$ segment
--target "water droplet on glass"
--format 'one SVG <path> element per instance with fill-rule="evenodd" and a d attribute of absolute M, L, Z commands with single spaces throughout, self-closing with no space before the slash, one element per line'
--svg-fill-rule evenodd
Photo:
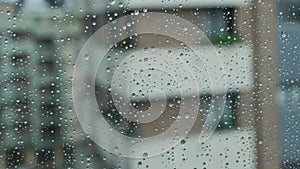
<path fill-rule="evenodd" d="M 185 140 L 180 140 L 182 141 L 179 143 L 184 144 L 187 142 Z"/>
<path fill-rule="evenodd" d="M 188 28 L 184 26 L 183 29 L 184 33 L 185 32 L 189 29 Z"/>
<path fill-rule="evenodd" d="M 84 55 L 85 60 L 89 60 L 90 58 L 88 54 Z"/>
<path fill-rule="evenodd" d="M 124 6 L 122 2 L 121 2 L 117 5 L 121 8 Z"/>
<path fill-rule="evenodd" d="M 110 5 L 114 5 L 116 1 L 114 0 L 110 0 L 109 3 Z"/>
<path fill-rule="evenodd" d="M 177 117 L 177 119 L 181 119 L 181 115 L 177 115 L 176 119 Z"/>
<path fill-rule="evenodd" d="M 139 10 L 134 10 L 134 15 L 138 15 L 139 14 Z"/>
<path fill-rule="evenodd" d="M 148 157 L 148 153 L 146 151 L 144 154 L 143 152 L 143 157 Z"/>
<path fill-rule="evenodd" d="M 118 145 L 117 147 L 116 145 L 114 148 L 115 151 L 118 151 L 119 149 Z"/>
<path fill-rule="evenodd" d="M 185 117 L 187 120 L 190 116 L 189 113 L 185 113 Z"/>
<path fill-rule="evenodd" d="M 284 31 L 281 32 L 281 37 L 285 38 L 286 36 L 286 32 Z"/>
<path fill-rule="evenodd" d="M 148 12 L 148 10 L 149 9 L 145 8 L 143 10 L 144 13 Z"/>

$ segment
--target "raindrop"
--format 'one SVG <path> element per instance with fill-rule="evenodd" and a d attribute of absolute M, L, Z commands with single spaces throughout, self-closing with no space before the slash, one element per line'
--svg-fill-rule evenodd
<path fill-rule="evenodd" d="M 281 33 L 281 37 L 284 38 L 287 36 L 285 31 L 282 31 Z"/>
<path fill-rule="evenodd" d="M 183 29 L 184 33 L 185 32 L 189 29 L 188 28 L 184 26 Z"/>
<path fill-rule="evenodd" d="M 116 1 L 115 0 L 111 0 L 109 1 L 110 5 L 114 5 Z"/>
<path fill-rule="evenodd" d="M 149 9 L 145 8 L 143 10 L 144 13 L 148 12 L 148 10 Z"/>
<path fill-rule="evenodd" d="M 117 146 L 115 146 L 114 149 L 115 151 L 119 151 L 119 147 Z"/>
<path fill-rule="evenodd" d="M 148 153 L 146 151 L 144 154 L 143 152 L 143 157 L 146 157 L 144 158 L 148 157 Z"/>
<path fill-rule="evenodd" d="M 177 119 L 181 119 L 181 115 L 177 115 Z"/>
<path fill-rule="evenodd" d="M 185 117 L 187 120 L 190 116 L 190 114 L 189 113 L 185 113 Z"/>
<path fill-rule="evenodd" d="M 90 58 L 88 54 L 85 54 L 84 56 L 85 60 L 89 60 Z"/>
<path fill-rule="evenodd" d="M 138 15 L 139 14 L 139 10 L 134 10 L 134 15 Z"/>
<path fill-rule="evenodd" d="M 185 140 L 180 140 L 182 141 L 179 143 L 184 144 L 187 142 Z"/>

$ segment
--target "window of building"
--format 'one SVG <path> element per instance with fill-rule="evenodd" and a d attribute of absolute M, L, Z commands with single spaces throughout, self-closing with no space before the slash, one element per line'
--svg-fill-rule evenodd
<path fill-rule="evenodd" d="M 9 150 L 7 150 L 6 155 L 6 166 L 9 168 L 14 168 L 19 167 L 24 163 L 24 159 L 25 153 L 23 148 L 16 147 L 14 148 L 13 148 Z"/>

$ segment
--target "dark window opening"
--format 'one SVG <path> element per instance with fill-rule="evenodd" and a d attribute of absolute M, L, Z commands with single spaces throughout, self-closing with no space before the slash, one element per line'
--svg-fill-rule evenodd
<path fill-rule="evenodd" d="M 15 167 L 16 168 L 24 163 L 24 150 L 18 147 L 16 147 L 10 150 L 6 151 L 6 166 L 9 168 Z"/>
<path fill-rule="evenodd" d="M 15 104 L 16 108 L 18 111 L 19 112 L 25 113 L 29 111 L 29 109 L 31 101 L 28 99 L 22 98 L 24 99 L 16 99 Z"/>
<path fill-rule="evenodd" d="M 37 39 L 37 44 L 38 44 L 40 49 L 45 50 L 49 50 L 49 48 L 52 48 L 54 44 L 53 40 L 51 39 L 39 39 L 38 41 Z"/>
<path fill-rule="evenodd" d="M 52 83 L 46 86 L 40 87 L 40 92 L 42 96 L 52 96 L 56 94 L 56 87 L 55 83 Z"/>
<path fill-rule="evenodd" d="M 13 66 L 23 66 L 27 65 L 28 61 L 28 55 L 23 53 L 19 53 L 21 54 L 16 54 L 12 55 L 11 60 Z"/>
<path fill-rule="evenodd" d="M 22 135 L 27 134 L 29 134 L 30 123 L 29 125 L 28 121 L 18 121 L 20 122 L 16 122 L 16 124 L 14 126 L 14 130 L 18 132 Z"/>
<path fill-rule="evenodd" d="M 48 74 L 53 74 L 55 71 L 55 63 L 51 60 L 43 60 L 39 62 L 39 73 L 41 74 L 45 74 L 43 73 Z"/>
<path fill-rule="evenodd" d="M 237 126 L 237 107 L 238 99 L 237 101 L 238 95 L 235 93 L 230 93 L 226 94 L 226 102 L 222 116 L 218 125 L 217 129 L 229 129 L 236 128 Z M 205 95 L 201 97 L 200 111 L 204 116 L 209 113 L 211 104 L 211 99 L 212 99 L 211 95 Z"/>
<path fill-rule="evenodd" d="M 64 0 L 46 0 L 52 9 L 53 8 L 62 7 L 64 3 Z"/>
<path fill-rule="evenodd" d="M 74 167 L 74 163 L 75 157 L 74 158 L 75 152 L 75 146 L 72 144 L 68 143 L 66 144 L 65 144 L 63 148 L 64 156 L 64 163 L 65 167 L 72 167 L 72 168 Z"/>
<path fill-rule="evenodd" d="M 23 41 L 21 40 L 26 40 L 31 38 L 31 33 L 29 32 L 24 32 L 20 31 L 18 32 L 12 32 L 12 34 L 11 35 L 13 40 L 20 40 Z"/>
<path fill-rule="evenodd" d="M 41 130 L 41 134 L 43 139 L 54 139 L 60 135 L 60 127 L 56 124 L 51 124 L 47 126 L 43 126 Z"/>
<path fill-rule="evenodd" d="M 59 114 L 58 106 L 57 105 L 53 105 L 50 104 L 46 105 L 42 105 L 41 108 L 41 115 L 44 116 L 55 116 Z"/>
<path fill-rule="evenodd" d="M 41 150 L 36 153 L 37 156 L 37 160 L 39 164 L 47 164 L 54 161 L 54 154 L 55 156 L 54 150 L 50 149 L 43 149 Z"/>

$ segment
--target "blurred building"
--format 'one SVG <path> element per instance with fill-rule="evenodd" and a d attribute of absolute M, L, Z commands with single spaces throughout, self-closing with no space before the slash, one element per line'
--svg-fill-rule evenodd
<path fill-rule="evenodd" d="M 72 21 L 71 16 L 66 15 L 61 8 L 50 10 L 50 6 L 36 5 L 27 2 L 11 2 L 0 3 L 0 28 L 1 32 L 0 36 L 1 72 L 1 116 L 0 120 L 1 128 L 1 144 L 0 168 L 63 168 L 72 167 L 76 164 L 74 154 L 75 148 L 69 133 L 68 112 L 68 95 L 69 86 L 66 69 L 68 58 L 73 52 L 73 48 L 70 48 L 71 43 L 71 37 L 78 34 L 81 30 L 81 24 L 76 20 Z M 89 161 L 84 160 L 83 164 L 89 163 Z M 82 162 L 77 158 L 78 163 Z"/>
<path fill-rule="evenodd" d="M 175 14 L 195 24 L 205 31 L 224 62 L 225 69 L 228 76 L 228 89 L 220 92 L 227 94 L 227 105 L 215 136 L 220 141 L 217 143 L 208 143 L 207 147 L 218 147 L 218 143 L 225 146 L 228 150 L 241 146 L 249 151 L 241 150 L 227 156 L 244 152 L 244 156 L 236 160 L 232 159 L 227 162 L 228 166 L 222 166 L 222 162 L 215 164 L 213 160 L 222 161 L 218 155 L 218 150 L 209 149 L 210 153 L 207 153 L 207 160 L 212 162 L 203 162 L 208 164 L 209 168 L 219 168 L 223 167 L 234 168 L 261 168 L 280 167 L 280 161 L 278 151 L 277 114 L 276 101 L 277 80 L 276 65 L 275 61 L 277 57 L 276 46 L 276 5 L 270 1 L 264 4 L 260 4 L 260 2 L 240 1 L 213 1 L 200 3 L 193 1 L 178 1 L 178 3 L 163 1 L 153 1 L 149 2 L 131 1 L 127 3 L 122 1 L 127 8 L 127 14 L 135 15 L 141 13 L 155 11 Z M 153 47 L 164 48 L 176 53 L 176 41 L 168 37 L 157 35 L 141 35 L 132 39 L 128 39 L 119 46 L 128 49 L 132 46 L 136 46 L 149 49 Z M 133 86 L 130 91 L 139 102 L 133 102 L 137 107 L 142 109 L 149 106 L 149 102 L 142 98 L 148 94 L 139 91 L 150 91 L 147 87 L 137 87 Z M 176 102 L 173 92 L 176 91 L 176 87 L 169 90 L 164 90 L 169 104 L 173 105 L 171 108 L 167 107 L 165 112 L 170 113 L 177 112 L 176 107 L 180 107 Z M 141 136 L 151 136 L 151 132 L 158 128 L 164 128 L 167 124 L 146 127 L 141 125 L 135 131 L 129 131 Z M 199 163 L 194 163 L 194 158 L 183 159 L 181 162 L 164 164 L 167 168 L 180 168 L 189 164 L 206 167 Z M 156 168 L 163 164 L 164 159 L 156 158 L 143 160 L 144 167 Z M 207 91 L 202 91 L 201 99 L 204 107 L 208 106 L 211 93 Z M 168 77 L 155 74 L 153 82 L 160 82 L 167 85 Z M 172 157 L 183 155 L 179 145 L 169 152 L 173 154 Z M 233 144 L 226 144 L 226 139 L 233 139 L 237 137 L 243 138 L 248 144 L 243 141 L 238 141 Z M 122 57 L 122 52 L 109 53 L 110 58 Z M 201 149 L 201 146 L 192 148 L 187 145 L 186 149 L 190 148 L 187 154 Z M 196 138 L 194 134 L 199 134 L 192 132 L 188 140 L 193 144 Z M 129 167 L 140 167 L 135 165 L 141 163 L 137 160 L 129 163 Z M 138 82 L 148 82 L 147 77 L 134 79 Z M 105 82 L 106 79 L 102 79 L 105 75 L 99 77 L 99 81 Z M 205 114 L 206 108 L 201 108 L 201 113 Z M 208 85 L 199 81 L 201 87 Z M 113 16 L 114 12 L 113 10 L 109 12 Z M 116 111 L 113 105 L 111 111 Z M 190 54 L 183 53 L 183 57 Z M 212 47 L 209 51 L 215 50 Z M 195 123 L 200 124 L 201 120 Z M 166 119 L 163 123 L 168 123 Z"/>
<path fill-rule="evenodd" d="M 261 98 L 252 96 L 258 89 L 253 89 L 257 84 L 257 67 L 261 68 L 257 60 L 263 59 L 264 55 L 257 57 L 261 53 L 253 43 L 259 35 L 254 37 L 255 29 L 263 29 L 253 22 L 253 18 L 258 18 L 252 8 L 253 4 L 249 1 L 231 0 L 227 1 L 215 0 L 199 2 L 195 0 L 186 1 L 181 0 L 175 2 L 155 0 L 147 2 L 136 0 L 112 1 L 82 0 L 53 0 L 38 1 L 34 0 L 14 0 L 7 2 L 0 1 L 0 63 L 1 67 L 0 106 L 0 168 L 105 168 L 112 168 L 119 166 L 130 168 L 148 167 L 157 168 L 162 165 L 180 168 L 192 164 L 195 168 L 201 166 L 211 168 L 258 168 L 262 162 L 271 166 L 273 161 L 267 161 L 275 157 L 274 165 L 278 164 L 276 153 L 276 142 L 273 137 L 268 138 L 262 134 L 261 129 L 270 134 L 272 129 L 271 123 L 263 127 L 258 124 L 260 118 L 258 111 L 269 113 L 272 120 L 276 119 L 276 112 L 260 110 Z M 85 40 L 100 27 L 107 22 L 127 14 L 137 14 L 151 11 L 173 13 L 197 25 L 207 34 L 215 48 L 223 59 L 225 68 L 228 73 L 228 83 L 229 89 L 221 92 L 227 96 L 227 103 L 216 133 L 208 143 L 206 147 L 200 146 L 195 142 L 197 133 L 193 133 L 176 148 L 166 154 L 165 158 L 155 158 L 148 160 L 121 160 L 106 153 L 97 146 L 85 135 L 77 121 L 71 104 L 70 81 L 72 77 L 74 62 Z M 286 11 L 293 9 L 290 13 L 279 13 L 281 18 L 278 34 L 280 41 L 279 46 L 280 52 L 279 59 L 280 103 L 280 112 L 288 112 L 281 115 L 282 155 L 284 167 L 299 166 L 298 122 L 299 78 L 299 72 L 295 71 L 299 65 L 297 58 L 299 47 L 298 25 L 299 8 L 294 1 L 289 5 L 283 2 L 279 10 Z M 159 42 L 161 48 L 172 48 L 167 38 L 162 36 L 143 35 L 133 39 L 127 39 L 107 55 L 112 57 L 120 57 L 120 51 L 136 46 L 143 47 L 151 47 Z M 112 70 L 115 65 L 105 62 L 102 68 L 106 73 L 100 74 L 98 87 L 102 87 L 98 93 L 98 103 L 104 102 L 106 114 L 117 114 L 115 107 L 107 102 L 111 99 L 105 82 L 112 72 L 107 73 L 106 68 Z M 148 131 L 155 129 L 141 126 L 139 130 L 134 129 L 134 125 L 113 121 L 121 117 L 113 117 L 111 122 L 114 127 L 131 135 L 149 135 Z M 201 91 L 202 114 L 206 112 L 209 107 L 211 93 L 207 91 Z M 172 107 L 167 108 L 166 112 L 178 111 L 178 99 L 172 97 L 172 93 L 166 93 L 168 97 L 168 102 Z M 140 108 L 150 106 L 146 99 L 133 104 Z M 139 93 L 140 88 L 132 88 L 133 93 Z M 268 150 L 268 146 L 274 143 L 274 149 Z M 197 150 L 210 152 L 200 154 Z M 275 30 L 276 26 L 272 21 L 271 25 Z M 172 160 L 174 164 L 163 162 Z M 206 83 L 198 82 L 205 87 Z M 221 161 L 218 165 L 214 160 Z M 289 101 L 291 93 L 293 100 Z M 201 164 L 197 159 L 202 158 Z"/>

